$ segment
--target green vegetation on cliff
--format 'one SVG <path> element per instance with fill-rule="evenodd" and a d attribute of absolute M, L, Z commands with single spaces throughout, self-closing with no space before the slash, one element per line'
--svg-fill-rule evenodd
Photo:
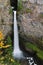
<path fill-rule="evenodd" d="M 43 51 L 38 48 L 37 45 L 30 43 L 26 43 L 26 47 L 31 49 L 37 52 L 38 58 L 39 56 L 42 60 L 43 58 Z"/>

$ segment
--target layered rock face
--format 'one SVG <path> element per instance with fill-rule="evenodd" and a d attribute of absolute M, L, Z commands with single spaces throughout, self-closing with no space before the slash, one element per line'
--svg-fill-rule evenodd
<path fill-rule="evenodd" d="M 19 31 L 21 36 L 22 34 L 22 37 L 24 37 L 29 40 L 30 37 L 30 41 L 32 37 L 32 42 L 35 38 L 35 42 L 38 37 L 39 41 L 41 38 L 41 41 L 40 43 L 38 41 L 39 44 L 41 43 L 41 46 L 43 46 L 43 0 L 22 0 L 23 9 L 21 11 L 20 10 L 18 15 L 17 18 L 18 16 L 17 22 L 18 20 L 18 24 L 20 28 Z M 11 9 L 10 2 L 9 0 L 0 0 L 0 31 L 3 31 L 4 35 L 6 36 L 8 32 L 11 32 L 12 28 L 11 26 L 13 22 L 12 21 L 12 13 Z"/>
<path fill-rule="evenodd" d="M 30 3 L 36 3 L 41 5 L 42 3 L 43 5 L 43 0 L 29 0 Z"/>
<path fill-rule="evenodd" d="M 11 8 L 10 5 L 10 1 L 8 0 L 0 0 L 0 31 L 3 31 L 4 35 L 7 35 L 8 32 L 11 31 L 12 18 L 12 16 L 13 15 L 9 14 Z"/>
<path fill-rule="evenodd" d="M 42 39 L 43 41 L 43 0 L 28 0 L 28 2 L 27 2 L 24 0 L 24 1 L 23 5 L 24 9 L 22 12 L 22 15 L 21 12 L 18 16 L 18 20 L 20 28 L 20 33 L 22 37 L 23 34 L 26 38 L 27 39 L 29 40 L 30 37 L 30 41 L 32 37 L 32 42 L 34 38 L 36 42 L 37 40 L 35 39 L 39 39 L 41 42 L 39 43 L 38 41 L 39 44 L 42 43 L 42 45 L 40 46 L 43 46 L 43 44 Z M 24 12 L 24 10 L 25 10 L 25 11 Z"/>

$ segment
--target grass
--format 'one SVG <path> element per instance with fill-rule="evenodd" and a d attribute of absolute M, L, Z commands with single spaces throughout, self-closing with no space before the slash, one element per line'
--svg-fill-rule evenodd
<path fill-rule="evenodd" d="M 39 56 L 42 60 L 43 58 L 43 51 L 38 48 L 37 45 L 29 43 L 26 43 L 26 47 L 31 49 L 37 52 L 38 58 Z"/>

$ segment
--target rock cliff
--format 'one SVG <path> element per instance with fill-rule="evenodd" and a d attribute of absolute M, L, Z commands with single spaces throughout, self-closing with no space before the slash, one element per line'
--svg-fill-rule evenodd
<path fill-rule="evenodd" d="M 22 11 L 19 12 L 18 17 L 18 22 L 20 29 L 19 28 L 20 34 L 21 36 L 25 36 L 25 38 L 29 40 L 30 38 L 30 41 L 34 42 L 35 41 L 36 43 L 36 40 L 40 47 L 40 43 L 42 48 L 43 46 L 43 0 L 26 0 L 28 1 L 24 0 L 21 2 L 23 3 L 23 7 Z"/>
<path fill-rule="evenodd" d="M 29 40 L 29 39 L 32 40 L 33 43 L 33 42 L 38 40 L 38 42 L 37 42 L 40 45 L 41 44 L 41 47 L 43 47 L 43 0 L 22 0 L 22 5 L 20 6 L 20 9 L 19 9 L 20 11 L 17 11 L 18 15 L 17 15 L 18 26 L 19 26 L 19 32 L 22 37 L 24 36 L 27 39 Z M 3 31 L 4 35 L 7 35 L 8 32 L 11 32 L 12 29 L 12 27 L 11 27 L 13 22 L 12 22 L 12 10 L 10 5 L 10 1 L 9 0 L 0 0 L 0 31 Z M 22 9 L 21 9 L 22 8 Z M 21 10 L 20 9 L 21 9 Z"/>
<path fill-rule="evenodd" d="M 4 35 L 7 35 L 8 32 L 11 31 L 12 18 L 12 15 L 10 13 L 11 9 L 10 5 L 10 1 L 8 0 L 0 0 L 0 31 L 2 31 Z"/>

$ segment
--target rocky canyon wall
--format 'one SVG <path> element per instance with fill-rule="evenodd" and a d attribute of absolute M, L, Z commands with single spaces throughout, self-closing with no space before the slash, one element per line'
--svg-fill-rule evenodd
<path fill-rule="evenodd" d="M 32 42 L 35 41 L 39 44 L 38 45 L 42 44 L 41 45 L 42 48 L 43 46 L 43 0 L 22 0 L 22 6 L 23 8 L 19 11 L 17 11 L 18 15 L 17 14 L 17 19 L 19 28 L 19 32 L 21 36 L 29 40 L 30 41 L 31 39 Z M 11 32 L 12 31 L 12 27 L 11 27 L 13 22 L 12 21 L 12 12 L 10 4 L 10 1 L 8 0 L 0 0 L 0 31 L 3 31 L 4 35 L 6 36 L 8 32 Z M 38 42 L 37 41 L 38 39 Z"/>

